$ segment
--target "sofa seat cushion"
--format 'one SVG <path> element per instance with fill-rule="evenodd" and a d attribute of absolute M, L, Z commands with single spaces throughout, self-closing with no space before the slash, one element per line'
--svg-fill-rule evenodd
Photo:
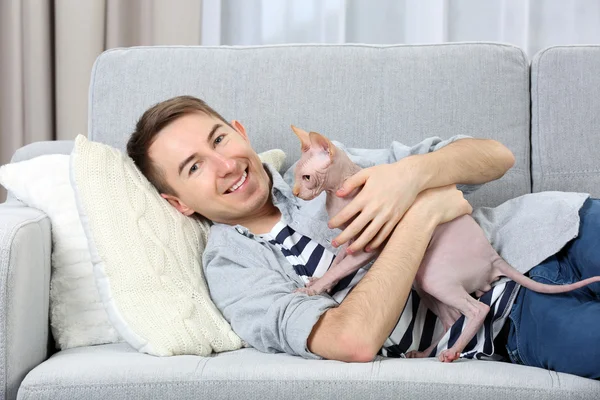
<path fill-rule="evenodd" d="M 434 359 L 390 359 L 379 357 L 373 363 L 346 363 L 334 361 L 308 360 L 283 354 L 266 354 L 247 348 L 213 355 L 209 357 L 191 356 L 156 357 L 137 352 L 124 343 L 70 349 L 57 353 L 29 373 L 23 382 L 19 392 L 19 399 L 109 399 L 114 400 L 130 398 L 191 399 L 201 398 L 214 399 L 237 398 L 265 400 L 269 399 L 366 398 L 389 399 L 410 394 L 405 398 L 418 399 L 487 399 L 510 398 L 545 399 L 597 399 L 600 394 L 600 382 L 567 374 L 500 362 L 463 360 L 450 364 L 441 363 Z"/>

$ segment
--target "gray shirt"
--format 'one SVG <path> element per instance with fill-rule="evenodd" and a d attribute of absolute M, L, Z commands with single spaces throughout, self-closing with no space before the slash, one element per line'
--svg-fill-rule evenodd
<path fill-rule="evenodd" d="M 292 292 L 305 284 L 278 248 L 240 225 L 233 226 L 217 223 L 212 226 L 203 258 L 203 266 L 212 299 L 237 334 L 249 345 L 263 352 L 283 352 L 308 358 L 321 358 L 307 350 L 307 338 L 323 312 L 339 304 L 327 294 L 311 296 Z M 472 215 L 482 228 L 491 244 L 505 260 L 519 270 L 525 272 L 559 250 L 570 240 L 577 236 L 579 225 L 579 211 L 589 193 L 542 192 L 518 197 L 493 208 L 483 207 L 475 209 Z M 272 201 L 281 211 L 283 219 L 297 232 L 311 238 L 333 252 L 337 251 L 330 243 L 341 231 L 337 229 L 331 230 L 327 227 L 328 216 L 325 207 L 325 192 L 313 201 L 305 202 L 292 195 L 290 183 L 293 179 L 293 166 L 289 169 L 284 178 L 268 164 L 263 164 L 272 177 Z M 355 163 L 364 168 L 385 163 L 392 163 L 410 155 L 423 154 L 437 150 L 456 140 L 470 136 L 458 135 L 444 141 L 437 137 L 428 138 L 411 147 L 394 141 L 389 149 L 372 150 L 364 149 L 348 149 L 340 143 L 334 142 L 336 146 L 345 151 Z M 456 185 L 466 194 L 475 190 L 481 185 Z"/>

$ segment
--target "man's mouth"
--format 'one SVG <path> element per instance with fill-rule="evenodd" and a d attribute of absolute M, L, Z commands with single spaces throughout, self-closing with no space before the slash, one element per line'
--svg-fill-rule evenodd
<path fill-rule="evenodd" d="M 236 182 L 233 186 L 228 189 L 226 193 L 232 193 L 239 189 L 246 181 L 247 177 L 247 173 L 248 169 L 247 169 L 243 172 L 242 176 L 239 181 Z"/>

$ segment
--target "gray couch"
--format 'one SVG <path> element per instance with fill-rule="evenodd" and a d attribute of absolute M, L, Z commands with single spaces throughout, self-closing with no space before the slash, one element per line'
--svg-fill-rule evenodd
<path fill-rule="evenodd" d="M 468 197 L 473 206 L 493 206 L 526 193 L 550 190 L 587 192 L 600 198 L 600 46 L 556 47 L 544 50 L 530 61 L 518 47 L 491 43 L 416 46 L 302 45 L 231 48 L 171 47 L 116 49 L 99 56 L 91 77 L 89 111 L 89 138 L 123 149 L 136 120 L 148 106 L 166 98 L 187 93 L 204 99 L 227 118 L 242 120 L 257 151 L 281 147 L 288 155 L 288 165 L 299 156 L 299 146 L 289 127 L 291 123 L 326 134 L 353 147 L 386 148 L 394 139 L 410 145 L 430 136 L 445 138 L 458 134 L 497 139 L 509 147 L 517 158 L 514 166 L 502 179 L 488 184 Z M 50 268 L 50 222 L 42 212 L 26 207 L 11 197 L 0 208 L 0 396 L 11 399 L 89 399 L 160 398 L 168 399 L 217 398 L 281 399 L 286 398 L 532 398 L 600 398 L 600 381 L 501 362 L 466 361 L 444 364 L 434 359 L 383 359 L 364 364 L 306 360 L 284 354 L 262 354 L 251 348 L 207 357 L 187 356 L 159 358 L 139 353 L 123 343 L 80 348 L 54 353 L 48 322 L 48 300 Z M 35 143 L 16 152 L 13 162 L 46 153 L 69 153 L 73 142 Z"/>

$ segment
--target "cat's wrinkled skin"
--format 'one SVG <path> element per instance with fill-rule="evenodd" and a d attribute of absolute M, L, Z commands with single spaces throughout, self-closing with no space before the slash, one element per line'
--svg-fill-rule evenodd
<path fill-rule="evenodd" d="M 456 360 L 481 326 L 489 310 L 489 306 L 474 299 L 469 293 L 473 293 L 478 297 L 490 290 L 493 283 L 504 276 L 534 291 L 545 293 L 559 293 L 572 290 L 600 280 L 600 276 L 567 285 L 544 285 L 527 278 L 511 266 L 496 252 L 487 239 L 483 231 L 469 214 L 436 227 L 415 278 L 414 286 L 425 305 L 436 314 L 447 331 L 462 314 L 467 319 L 463 331 L 452 347 L 441 352 L 438 357 L 440 361 L 449 362 Z M 343 209 L 358 193 L 359 189 L 340 199 L 335 193 L 347 178 L 361 170 L 344 152 L 339 150 L 325 137 L 315 132 L 308 132 L 292 126 L 302 145 L 302 155 L 295 169 L 294 195 L 305 200 L 313 199 L 323 192 L 327 192 L 326 207 L 330 218 Z M 339 251 L 329 270 L 321 278 L 313 277 L 305 287 L 296 291 L 311 295 L 320 294 L 330 290 L 344 277 L 364 266 L 378 255 L 377 251 L 367 253 L 362 251 L 346 255 L 346 248 L 351 243 L 346 243 Z M 429 349 L 422 352 L 412 351 L 405 355 L 410 358 L 428 357 L 443 335 L 439 336 Z"/>
<path fill-rule="evenodd" d="M 295 169 L 295 184 L 293 190 L 294 195 L 304 200 L 312 200 L 325 190 L 327 194 L 326 201 L 326 209 L 330 217 L 342 210 L 354 197 L 358 190 L 342 199 L 334 194 L 342 185 L 345 179 L 359 171 L 360 167 L 354 164 L 343 151 L 339 151 L 326 137 L 314 132 L 308 133 L 292 125 L 293 130 L 301 141 L 302 147 L 302 156 Z M 346 249 L 353 242 L 350 241 L 340 247 L 336 257 L 327 272 L 320 278 L 312 277 L 306 287 L 296 290 L 311 295 L 320 294 L 333 288 L 341 279 L 365 265 L 379 254 L 378 252 L 369 252 L 359 251 L 352 254 L 347 254 Z"/>

